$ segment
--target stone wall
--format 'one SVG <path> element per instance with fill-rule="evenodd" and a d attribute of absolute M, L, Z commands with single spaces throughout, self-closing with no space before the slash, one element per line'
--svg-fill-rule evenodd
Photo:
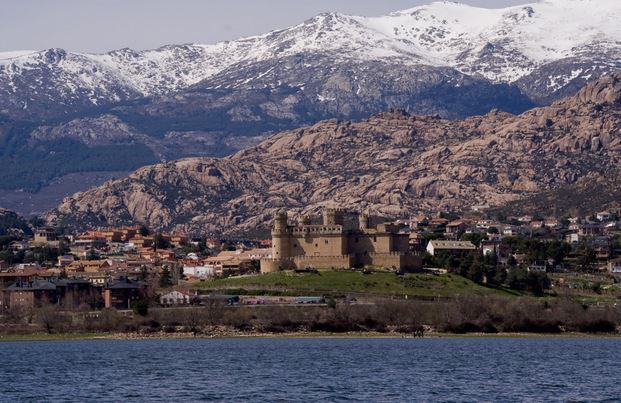
<path fill-rule="evenodd" d="M 422 258 L 418 256 L 408 253 L 390 253 L 384 254 L 380 253 L 378 254 L 371 254 L 369 257 L 372 265 L 390 268 L 394 267 L 406 271 L 410 271 L 417 270 L 422 268 Z"/>
<path fill-rule="evenodd" d="M 351 268 L 353 261 L 352 256 L 348 255 L 342 255 L 338 256 L 299 256 L 294 259 L 295 265 L 299 268 L 311 267 L 319 269 L 342 268 Z"/>

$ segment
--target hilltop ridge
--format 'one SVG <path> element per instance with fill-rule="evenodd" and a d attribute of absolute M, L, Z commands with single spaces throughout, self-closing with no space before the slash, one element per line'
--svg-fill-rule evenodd
<path fill-rule="evenodd" d="M 604 176 L 621 162 L 621 104 L 619 100 L 621 74 L 605 77 L 590 84 L 578 94 L 547 107 L 535 108 L 517 116 L 498 111 L 457 121 L 451 121 L 431 116 L 415 116 L 399 111 L 378 114 L 359 122 L 329 120 L 311 126 L 275 134 L 258 145 L 225 158 L 190 158 L 142 168 L 126 178 L 67 198 L 58 208 L 45 216 L 51 222 L 79 225 L 114 225 L 137 222 L 160 228 L 178 227 L 190 231 L 230 231 L 260 227 L 268 222 L 277 209 L 287 208 L 299 213 L 315 212 L 327 205 L 353 207 L 384 215 L 405 216 L 416 212 L 443 209 L 458 210 L 481 204 L 498 205 L 543 191 L 574 183 L 587 174 Z"/>
<path fill-rule="evenodd" d="M 0 164 L 9 167 L 0 178 L 0 189 L 36 191 L 66 174 L 78 172 L 125 171 L 156 162 L 190 157 L 227 155 L 256 144 L 270 134 L 331 119 L 362 120 L 382 111 L 399 108 L 418 115 L 437 115 L 450 119 L 462 119 L 496 109 L 515 114 L 573 95 L 587 82 L 621 70 L 621 2 L 577 0 L 569 2 L 542 2 L 500 9 L 485 9 L 451 3 L 434 3 L 374 18 L 331 13 L 321 14 L 293 26 L 251 37 L 212 44 L 169 45 L 150 50 L 121 49 L 102 54 L 77 53 L 58 48 L 0 53 Z M 138 159 L 126 158 L 126 149 Z"/>

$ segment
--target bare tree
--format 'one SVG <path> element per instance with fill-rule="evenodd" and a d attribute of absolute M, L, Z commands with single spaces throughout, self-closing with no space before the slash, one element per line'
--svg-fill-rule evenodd
<path fill-rule="evenodd" d="M 43 327 L 48 334 L 52 334 L 55 329 L 61 330 L 66 324 L 66 317 L 61 314 L 57 306 L 50 304 L 44 304 L 37 310 L 35 315 L 39 324 Z"/>

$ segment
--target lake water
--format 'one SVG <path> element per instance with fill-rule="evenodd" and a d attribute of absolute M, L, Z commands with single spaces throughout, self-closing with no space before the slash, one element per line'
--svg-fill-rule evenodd
<path fill-rule="evenodd" d="M 35 342 L 0 342 L 0 401 L 184 401 L 211 400 L 222 401 L 371 401 L 375 402 L 438 401 L 621 401 L 621 340 L 588 338 L 523 338 L 336 339 L 249 339 Z"/>

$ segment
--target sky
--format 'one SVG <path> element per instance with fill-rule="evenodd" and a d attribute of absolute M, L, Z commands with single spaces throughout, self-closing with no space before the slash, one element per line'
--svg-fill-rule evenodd
<path fill-rule="evenodd" d="M 431 0 L 165 0 L 0 0 L 0 51 L 27 50 L 39 50 L 55 47 L 77 52 L 101 53 L 127 47 L 137 50 L 150 49 L 169 44 L 198 43 L 206 44 L 264 33 L 297 24 L 322 12 L 338 12 L 355 15 L 377 16 L 431 2 Z M 482 7 L 497 8 L 534 2 L 536 0 L 462 0 L 461 2 Z"/>

